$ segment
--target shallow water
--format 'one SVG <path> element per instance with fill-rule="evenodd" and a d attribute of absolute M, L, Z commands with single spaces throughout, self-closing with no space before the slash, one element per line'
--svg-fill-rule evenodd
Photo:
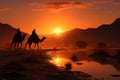
<path fill-rule="evenodd" d="M 118 71 L 111 65 L 104 65 L 97 63 L 99 62 L 90 61 L 92 62 L 84 61 L 79 61 L 84 64 L 80 65 L 78 65 L 74 63 L 73 65 L 73 69 L 71 70 L 76 71 L 80 71 L 90 74 L 94 77 L 99 78 L 104 78 L 106 80 L 120 80 L 120 77 L 116 78 L 113 78 L 112 75 L 115 74 L 120 74 L 120 71 Z"/>
<path fill-rule="evenodd" d="M 100 79 L 104 78 L 104 80 L 120 80 L 120 77 L 113 77 L 111 76 L 115 74 L 120 75 L 119 63 L 115 61 L 118 61 L 116 60 L 109 60 L 109 59 L 104 62 L 103 63 L 92 60 L 87 59 L 87 55 L 91 52 L 89 51 L 73 51 L 69 50 L 71 51 L 56 51 L 52 52 L 52 51 L 47 53 L 48 55 L 52 57 L 50 61 L 52 63 L 57 66 L 61 67 L 65 67 L 65 64 L 68 63 L 72 63 L 72 70 L 75 71 L 81 71 L 91 75 L 96 78 L 102 78 Z M 76 62 L 74 62 L 70 59 L 73 54 L 78 55 L 76 56 L 80 59 Z M 79 64 L 76 63 L 83 63 L 79 65 Z M 108 60 L 108 64 L 107 62 Z"/>

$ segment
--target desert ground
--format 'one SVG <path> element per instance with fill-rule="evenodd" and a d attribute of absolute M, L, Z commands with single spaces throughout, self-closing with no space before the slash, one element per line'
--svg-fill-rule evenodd
<path fill-rule="evenodd" d="M 84 73 L 80 71 L 75 71 L 67 70 L 64 68 L 60 68 L 54 65 L 49 62 L 50 58 L 51 57 L 46 54 L 46 52 L 49 50 L 37 51 L 15 51 L 1 50 L 0 53 L 0 80 L 100 80 L 95 78 L 94 78 L 90 75 L 86 73 Z"/>

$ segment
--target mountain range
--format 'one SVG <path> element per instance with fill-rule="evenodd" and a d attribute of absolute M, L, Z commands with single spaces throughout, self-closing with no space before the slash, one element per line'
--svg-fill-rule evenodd
<path fill-rule="evenodd" d="M 99 26 L 96 28 L 81 29 L 77 28 L 73 29 L 74 30 L 67 31 L 61 34 L 61 36 L 57 37 L 58 36 L 51 34 L 53 35 L 47 35 L 47 39 L 46 40 L 42 45 L 42 46 L 47 47 L 55 47 L 66 46 L 64 47 L 70 46 L 74 46 L 75 42 L 78 41 L 85 41 L 87 42 L 89 47 L 91 47 L 96 46 L 98 42 L 102 42 L 106 43 L 109 47 L 120 47 L 120 18 L 117 18 L 113 23 L 109 24 L 103 24 Z M 11 40 L 14 35 L 16 31 L 16 29 L 10 25 L 8 24 L 6 24 L 0 23 L 0 38 L 1 46 L 8 44 L 10 44 Z"/>
<path fill-rule="evenodd" d="M 11 39 L 15 33 L 16 31 L 16 29 L 12 27 L 12 26 L 8 24 L 0 23 L 0 47 L 2 47 L 3 49 L 4 45 L 6 45 L 10 44 L 11 40 Z"/>
<path fill-rule="evenodd" d="M 99 26 L 96 28 L 81 29 L 77 28 L 74 29 L 63 33 L 64 34 L 60 37 L 62 38 L 59 38 L 53 41 L 57 43 L 55 44 L 60 43 L 68 46 L 72 45 L 73 46 L 76 41 L 85 41 L 87 42 L 89 47 L 94 47 L 98 44 L 96 43 L 102 42 L 107 43 L 105 44 L 109 46 L 107 47 L 120 47 L 120 18 L 117 18 L 113 23 L 109 24 L 103 24 Z"/>

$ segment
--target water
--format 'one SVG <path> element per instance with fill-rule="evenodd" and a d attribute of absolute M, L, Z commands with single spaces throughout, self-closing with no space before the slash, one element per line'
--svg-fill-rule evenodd
<path fill-rule="evenodd" d="M 120 67 L 119 62 L 116 61 L 118 60 L 108 59 L 104 60 L 104 62 L 101 62 L 94 60 L 87 59 L 89 58 L 87 56 L 89 55 L 90 51 L 85 52 L 87 51 L 57 51 L 55 52 L 48 52 L 48 56 L 49 55 L 53 58 L 49 61 L 52 63 L 57 66 L 61 67 L 65 67 L 65 64 L 68 63 L 72 63 L 72 70 L 75 71 L 81 71 L 91 75 L 96 78 L 104 78 L 104 80 L 120 80 L 120 77 L 113 77 L 111 76 L 115 74 L 120 75 Z M 73 54 L 78 55 L 76 56 L 80 59 L 78 60 L 80 61 L 74 62 L 70 59 Z M 76 64 L 78 63 L 83 63 L 80 65 Z"/>
<path fill-rule="evenodd" d="M 120 74 L 120 72 L 115 69 L 112 65 L 104 65 L 97 63 L 99 62 L 91 61 L 92 62 L 85 61 L 79 61 L 84 64 L 82 65 L 78 65 L 74 63 L 73 66 L 73 71 L 80 71 L 90 74 L 94 77 L 99 78 L 104 78 L 106 80 L 120 80 L 120 78 L 113 78 L 112 75 L 115 74 Z"/>

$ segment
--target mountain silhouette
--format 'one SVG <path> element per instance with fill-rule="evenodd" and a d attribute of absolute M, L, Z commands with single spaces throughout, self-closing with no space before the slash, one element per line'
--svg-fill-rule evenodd
<path fill-rule="evenodd" d="M 120 18 L 118 18 L 111 24 L 103 24 L 99 26 L 96 28 L 81 29 L 77 28 L 74 29 L 63 33 L 62 37 L 60 39 L 56 39 L 55 41 L 55 38 L 53 43 L 58 44 L 59 42 L 62 46 L 62 44 L 66 45 L 70 46 L 68 45 L 72 45 L 77 41 L 86 41 L 90 47 L 96 46 L 98 44 L 96 43 L 102 42 L 106 42 L 104 43 L 108 44 L 109 47 L 120 47 L 120 36 L 119 38 L 120 34 Z"/>
<path fill-rule="evenodd" d="M 117 18 L 113 23 L 109 24 L 103 24 L 99 26 L 96 28 L 81 29 L 77 28 L 73 29 L 74 30 L 67 31 L 63 33 L 62 34 L 59 38 L 54 35 L 55 36 L 51 35 L 46 36 L 48 37 L 44 43 L 44 45 L 48 46 L 46 47 L 51 46 L 49 47 L 54 46 L 52 47 L 61 46 L 73 46 L 76 41 L 86 41 L 90 47 L 96 46 L 98 44 L 96 43 L 102 42 L 106 42 L 104 43 L 108 44 L 109 47 L 120 47 L 120 18 Z M 11 25 L 0 23 L 0 42 L 3 43 L 10 43 L 11 40 L 16 31 L 16 29 L 11 26 Z"/>
<path fill-rule="evenodd" d="M 0 23 L 0 36 L 4 36 L 5 34 L 6 32 L 6 34 L 9 33 L 13 33 L 17 30 L 11 26 L 12 25 Z"/>
<path fill-rule="evenodd" d="M 4 47 L 2 46 L 5 45 L 9 43 L 10 43 L 11 40 L 13 36 L 16 32 L 16 29 L 11 26 L 12 25 L 0 23 L 0 46 Z"/>
<path fill-rule="evenodd" d="M 111 25 L 111 26 L 116 27 L 120 27 L 120 18 L 117 18 Z"/>

